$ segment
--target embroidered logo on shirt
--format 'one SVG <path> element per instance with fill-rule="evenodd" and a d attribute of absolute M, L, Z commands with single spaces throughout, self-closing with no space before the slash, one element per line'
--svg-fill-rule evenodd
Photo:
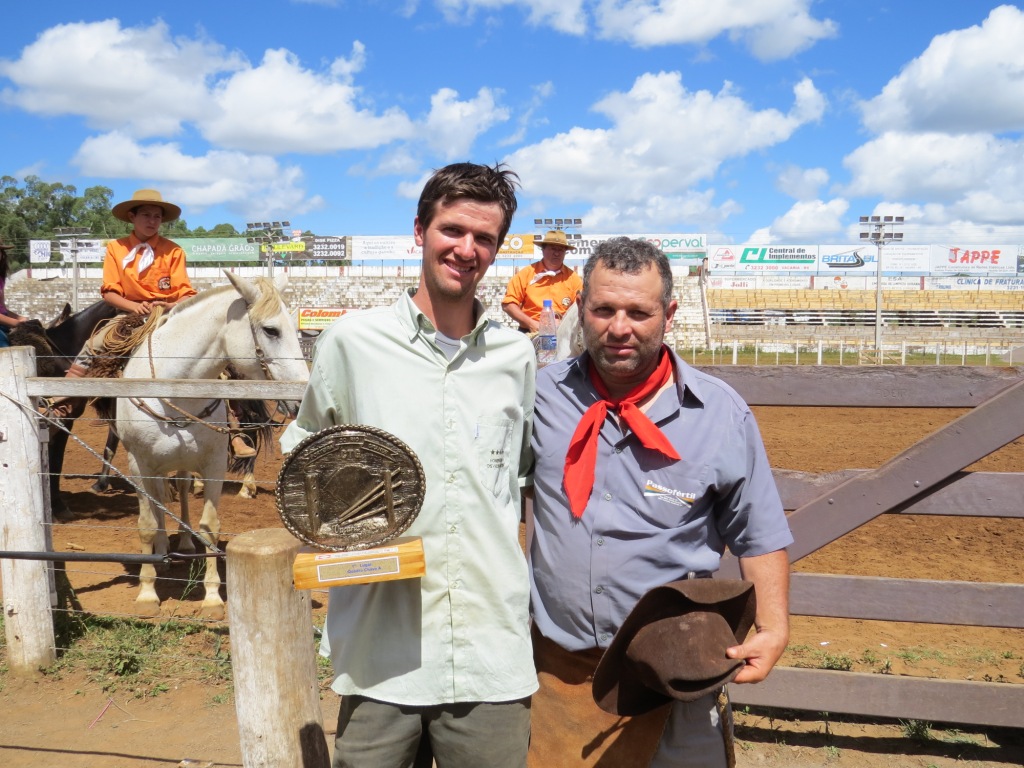
<path fill-rule="evenodd" d="M 692 493 L 675 490 L 661 485 L 649 480 L 645 481 L 644 498 L 652 498 L 663 501 L 678 506 L 690 507 L 696 499 L 696 494 Z"/>

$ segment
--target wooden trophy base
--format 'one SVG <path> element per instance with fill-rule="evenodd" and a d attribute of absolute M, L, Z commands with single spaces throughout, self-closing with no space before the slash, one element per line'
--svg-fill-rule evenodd
<path fill-rule="evenodd" d="M 422 577 L 425 572 L 425 562 L 421 537 L 400 537 L 382 546 L 371 549 L 339 552 L 319 550 L 311 547 L 303 547 L 296 556 L 293 566 L 293 581 L 295 589 L 318 589 L 348 585 Z"/>

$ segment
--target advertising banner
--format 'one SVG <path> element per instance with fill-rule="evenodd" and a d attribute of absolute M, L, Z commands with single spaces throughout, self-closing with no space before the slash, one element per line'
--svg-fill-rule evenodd
<path fill-rule="evenodd" d="M 312 239 L 312 258 L 322 260 L 344 260 L 346 257 L 346 246 L 344 237 L 326 236 L 317 236 Z"/>
<path fill-rule="evenodd" d="M 930 250 L 928 245 L 908 245 L 900 243 L 892 243 L 884 246 L 882 256 L 882 270 L 884 274 L 899 273 L 908 273 L 914 275 L 923 275 L 928 274 L 930 266 Z"/>
<path fill-rule="evenodd" d="M 338 307 L 299 307 L 297 320 L 298 330 L 324 330 L 349 310 Z"/>
<path fill-rule="evenodd" d="M 51 255 L 51 240 L 29 240 L 29 262 L 33 264 L 38 263 L 46 263 L 50 261 Z"/>
<path fill-rule="evenodd" d="M 244 238 L 237 238 L 175 238 L 175 242 L 185 251 L 187 263 L 194 264 L 204 262 L 256 262 L 260 259 L 259 243 L 250 243 Z"/>
<path fill-rule="evenodd" d="M 712 271 L 733 272 L 803 272 L 812 273 L 818 270 L 818 245 L 740 245 L 713 247 L 709 249 L 709 264 Z"/>
<path fill-rule="evenodd" d="M 533 261 L 539 258 L 539 249 L 535 251 L 534 242 L 535 237 L 532 233 L 522 234 L 509 233 L 506 237 L 504 242 L 499 250 L 498 258 L 521 259 Z"/>
<path fill-rule="evenodd" d="M 874 274 L 878 268 L 877 257 L 877 248 L 873 245 L 823 245 L 819 246 L 819 275 L 849 275 L 868 273 Z"/>
<path fill-rule="evenodd" d="M 401 260 L 420 260 L 422 256 L 422 248 L 416 245 L 413 235 L 405 236 L 351 236 L 351 243 L 352 249 L 351 262 Z"/>
<path fill-rule="evenodd" d="M 1024 276 L 992 277 L 987 276 L 963 277 L 932 277 L 924 278 L 924 290 L 972 290 L 995 291 L 1024 291 Z M 1021 305 L 1024 307 L 1024 300 Z"/>
<path fill-rule="evenodd" d="M 934 275 L 950 274 L 955 275 L 1013 275 L 1017 274 L 1018 250 L 1017 245 L 995 245 L 975 246 L 969 245 L 949 246 L 932 244 L 930 248 L 930 272 Z"/>

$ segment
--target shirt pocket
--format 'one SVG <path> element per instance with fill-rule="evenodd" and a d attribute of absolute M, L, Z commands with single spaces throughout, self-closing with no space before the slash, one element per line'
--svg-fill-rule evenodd
<path fill-rule="evenodd" d="M 657 472 L 645 473 L 640 477 L 639 499 L 634 509 L 642 524 L 661 529 L 679 528 L 689 525 L 706 512 L 706 501 L 710 471 L 709 465 L 687 462 L 682 466 L 675 465 L 673 472 Z"/>
<path fill-rule="evenodd" d="M 512 419 L 500 417 L 481 417 L 477 419 L 474 443 L 479 475 L 482 483 L 494 496 L 499 497 L 509 492 L 509 472 L 511 457 L 511 444 L 514 423 Z"/>

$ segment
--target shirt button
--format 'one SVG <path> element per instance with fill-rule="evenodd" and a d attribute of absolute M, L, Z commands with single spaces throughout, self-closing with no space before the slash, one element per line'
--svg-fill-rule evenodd
<path fill-rule="evenodd" d="M 603 642 L 607 641 L 609 637 L 608 633 L 602 633 L 599 635 L 599 639 L 602 643 Z"/>
<path fill-rule="evenodd" d="M 616 454 L 621 454 L 622 452 L 622 448 L 618 447 L 614 449 Z"/>
<path fill-rule="evenodd" d="M 453 525 L 449 527 L 449 532 L 453 534 L 457 531 L 457 525 Z"/>
<path fill-rule="evenodd" d="M 605 543 L 603 538 L 598 538 L 596 542 L 598 546 L 603 546 L 604 544 Z"/>
<path fill-rule="evenodd" d="M 598 586 L 594 590 L 596 594 L 602 594 L 604 590 L 602 586 Z"/>
<path fill-rule="evenodd" d="M 610 501 L 612 498 L 612 494 L 610 493 L 605 493 L 603 496 L 604 500 Z"/>
<path fill-rule="evenodd" d="M 455 482 L 455 475 L 454 473 L 450 475 L 447 481 L 450 484 Z"/>

